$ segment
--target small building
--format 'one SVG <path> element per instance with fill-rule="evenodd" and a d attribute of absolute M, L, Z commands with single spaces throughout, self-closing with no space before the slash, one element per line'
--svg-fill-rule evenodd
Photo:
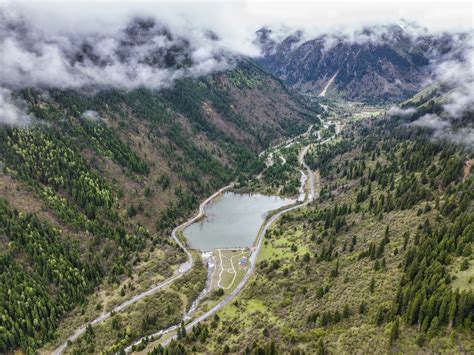
<path fill-rule="evenodd" d="M 242 257 L 239 261 L 239 265 L 242 266 L 246 265 L 247 263 L 247 257 Z"/>

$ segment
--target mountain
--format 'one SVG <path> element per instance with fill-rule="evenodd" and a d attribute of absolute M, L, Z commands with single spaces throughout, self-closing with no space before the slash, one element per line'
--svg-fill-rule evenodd
<path fill-rule="evenodd" d="M 315 95 L 322 93 L 327 84 L 330 93 L 338 93 L 348 99 L 374 102 L 389 101 L 396 102 L 409 97 L 419 91 L 433 70 L 431 64 L 434 59 L 439 59 L 455 51 L 458 42 L 456 36 L 447 34 L 439 35 L 431 35 L 424 30 L 413 25 L 400 25 L 367 27 L 350 35 L 342 34 L 325 34 L 309 39 L 301 32 L 296 32 L 279 41 L 274 39 L 277 35 L 270 29 L 264 27 L 257 32 L 256 42 L 262 50 L 263 56 L 258 61 L 265 69 L 277 76 L 293 87 Z"/>
<path fill-rule="evenodd" d="M 316 174 L 317 200 L 285 214 L 269 227 L 251 279 L 237 297 L 214 316 L 196 325 L 164 349 L 158 343 L 151 354 L 180 353 L 312 354 L 380 353 L 423 354 L 441 351 L 448 353 L 471 353 L 474 311 L 472 243 L 474 239 L 474 175 L 472 171 L 473 154 L 464 145 L 433 138 L 431 132 L 409 125 L 417 109 L 407 107 L 401 112 L 362 119 L 345 118 L 336 111 L 329 116 L 345 126 L 335 140 L 307 140 L 305 162 Z M 408 101 L 416 105 L 421 98 L 436 102 L 435 87 Z M 293 152 L 273 151 L 287 159 Z M 268 184 L 279 180 L 277 175 Z M 294 169 L 299 173 L 300 163 Z"/>
<path fill-rule="evenodd" d="M 316 353 L 383 352 L 432 353 L 438 351 L 468 353 L 472 348 L 473 309 L 472 254 L 474 223 L 472 152 L 474 134 L 470 62 L 457 66 L 447 60 L 467 58 L 460 51 L 464 35 L 430 35 L 422 29 L 407 24 L 367 28 L 352 35 L 326 34 L 308 40 L 301 31 L 276 41 L 277 34 L 265 28 L 256 33 L 264 55 L 256 60 L 231 52 L 215 33 L 167 26 L 153 19 L 135 18 L 122 28 L 95 32 L 43 32 L 24 19 L 0 13 L 1 61 L 0 79 L 0 353 L 51 353 L 64 345 L 67 353 L 118 353 L 150 350 L 154 353 Z M 267 214 L 254 247 L 243 250 L 213 250 L 214 258 L 207 268 L 198 250 L 183 251 L 179 239 L 186 242 L 181 230 L 174 227 L 188 220 L 203 199 L 232 182 L 233 191 L 295 197 L 299 199 Z M 448 63 L 441 80 L 419 91 L 429 77 L 438 75 L 442 63 Z M 390 101 L 400 103 L 385 112 L 380 107 Z M 318 94 L 335 96 L 335 101 L 314 99 Z M 194 262 L 183 265 L 191 252 Z M 175 331 L 160 336 L 172 326 Z"/>
<path fill-rule="evenodd" d="M 466 83 L 466 92 L 462 92 L 459 87 L 454 88 L 444 83 L 436 83 L 425 88 L 412 97 L 399 104 L 399 108 L 393 108 L 389 111 L 391 115 L 406 123 L 410 126 L 428 132 L 436 139 L 440 139 L 449 143 L 454 143 L 462 145 L 468 150 L 474 151 L 474 107 L 472 102 L 468 99 L 469 91 L 468 87 L 471 85 Z"/>
<path fill-rule="evenodd" d="M 309 125 L 318 122 L 317 113 L 300 102 L 299 98 L 278 81 L 250 62 L 243 60 L 232 69 L 195 79 L 185 78 L 176 81 L 173 86 L 159 91 L 142 88 L 128 91 L 115 89 L 25 89 L 15 91 L 15 98 L 23 101 L 33 120 L 28 127 L 0 126 L 0 160 L 1 164 L 0 231 L 0 308 L 3 312 L 0 330 L 0 350 L 4 352 L 19 348 L 32 352 L 75 324 L 74 320 L 100 313 L 107 302 L 125 300 L 156 281 L 170 276 L 176 266 L 184 260 L 184 254 L 169 238 L 170 230 L 195 209 L 202 198 L 237 177 L 242 181 L 259 171 L 262 163 L 257 160 L 257 153 L 283 137 L 305 131 Z M 163 326 L 175 322 L 185 304 L 179 290 L 168 293 L 173 301 L 166 316 L 159 315 Z M 200 287 L 185 292 L 190 303 Z M 141 273 L 148 268 L 153 273 Z"/>

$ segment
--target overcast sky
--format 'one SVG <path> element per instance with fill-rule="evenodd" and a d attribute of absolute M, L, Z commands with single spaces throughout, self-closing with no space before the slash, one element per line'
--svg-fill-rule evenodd
<path fill-rule="evenodd" d="M 237 46 L 241 52 L 243 44 L 249 41 L 255 31 L 263 25 L 270 25 L 274 26 L 285 25 L 293 28 L 304 29 L 311 33 L 324 32 L 342 28 L 351 29 L 366 25 L 391 23 L 403 18 L 427 27 L 431 31 L 450 31 L 471 30 L 473 26 L 473 8 L 472 1 L 417 1 L 403 0 L 395 1 L 306 1 L 302 2 L 248 1 L 176 1 L 172 2 L 154 1 L 61 1 L 16 1 L 0 0 L 4 7 L 15 8 L 44 30 L 77 32 L 84 31 L 98 31 L 114 30 L 123 24 L 130 15 L 149 15 L 160 18 L 177 28 L 189 31 L 197 26 L 213 29 L 229 47 Z M 248 52 L 253 49 L 249 45 Z"/>

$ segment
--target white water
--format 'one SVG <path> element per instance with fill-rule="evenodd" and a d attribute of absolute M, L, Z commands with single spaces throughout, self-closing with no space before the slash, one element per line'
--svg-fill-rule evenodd
<path fill-rule="evenodd" d="M 200 302 L 208 293 L 210 289 L 211 285 L 212 278 L 212 274 L 216 266 L 213 259 L 213 255 L 212 251 L 202 252 L 203 263 L 207 264 L 208 271 L 206 283 L 205 287 L 198 296 L 193 302 L 190 308 L 186 313 L 183 318 L 184 321 L 191 319 L 198 306 Z"/>
<path fill-rule="evenodd" d="M 303 167 L 307 170 L 310 182 L 310 192 L 308 195 L 308 199 L 305 200 L 306 195 L 304 191 L 308 177 L 303 170 L 301 170 L 300 189 L 299 188 L 301 202 L 278 212 L 272 216 L 269 220 L 267 220 L 257 237 L 257 243 L 256 247 L 251 253 L 249 259 L 249 264 L 250 266 L 243 278 L 234 290 L 209 311 L 193 320 L 186 325 L 186 330 L 191 330 L 193 326 L 210 317 L 227 304 L 243 289 L 254 271 L 257 256 L 262 245 L 263 240 L 267 230 L 272 224 L 276 220 L 283 214 L 295 209 L 297 209 L 307 205 L 312 202 L 315 197 L 314 192 L 314 175 L 307 165 L 304 161 L 304 156 L 306 153 L 308 146 L 299 154 L 298 160 Z M 148 338 L 154 339 L 177 329 L 178 325 L 174 325 L 166 329 L 157 332 Z M 163 347 L 164 346 L 168 345 L 170 341 L 176 337 L 175 335 L 162 342 Z M 206 283 L 206 288 L 201 293 L 203 298 L 208 291 L 208 287 Z M 194 303 L 189 312 L 194 312 L 200 299 L 198 298 L 197 303 L 193 309 Z M 143 337 L 133 344 L 138 344 L 147 337 Z M 128 353 L 131 351 L 131 345 L 124 350 Z M 208 278 L 207 283 L 211 282 L 211 276 L 208 272 Z M 309 134 L 311 127 L 310 128 L 303 136 Z M 318 139 L 320 139 L 320 133 L 318 132 Z M 329 141 L 330 139 L 325 140 Z"/>
<path fill-rule="evenodd" d="M 299 193 L 298 202 L 302 202 L 305 200 L 306 196 L 305 188 L 307 177 L 303 170 L 300 170 L 301 174 L 300 180 L 300 184 Z"/>

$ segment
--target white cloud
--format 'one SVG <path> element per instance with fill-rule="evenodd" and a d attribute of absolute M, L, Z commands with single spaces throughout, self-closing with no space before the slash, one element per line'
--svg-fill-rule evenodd
<path fill-rule="evenodd" d="M 17 0 L 13 2 L 18 11 L 27 15 L 29 20 L 37 25 L 54 33 L 107 32 L 115 32 L 131 16 L 151 16 L 156 17 L 173 27 L 182 29 L 182 34 L 198 29 L 209 29 L 218 34 L 228 49 L 248 54 L 256 49 L 251 45 L 254 32 L 264 25 L 275 27 L 283 25 L 288 28 L 305 30 L 313 37 L 318 34 L 347 29 L 348 34 L 363 26 L 383 25 L 405 19 L 409 22 L 415 22 L 431 31 L 463 31 L 472 29 L 473 17 L 472 12 L 473 6 L 470 0 L 455 1 L 441 0 L 422 1 L 400 0 L 396 2 L 385 0 L 369 2 L 361 0 L 345 1 L 336 0 L 332 1 L 311 0 L 297 1 L 250 0 L 232 1 L 212 1 L 186 0 L 170 1 L 142 0 L 138 2 L 114 0 L 90 1 L 27 1 Z"/>
<path fill-rule="evenodd" d="M 16 102 L 12 96 L 10 90 L 4 88 L 0 88 L 0 125 L 2 124 L 10 126 L 25 126 L 31 122 L 31 116 L 25 113 L 24 107 L 24 103 L 20 102 Z"/>
<path fill-rule="evenodd" d="M 412 123 L 413 126 L 420 127 L 424 127 L 433 130 L 437 131 L 441 131 L 449 127 L 450 127 L 450 123 L 439 118 L 437 115 L 433 114 L 426 114 L 421 117 L 417 120 Z"/>
<path fill-rule="evenodd" d="M 395 115 L 400 116 L 402 117 L 411 115 L 416 112 L 416 109 L 412 107 L 405 109 L 403 109 L 397 106 L 393 106 L 388 110 L 388 114 L 391 115 Z"/>
<path fill-rule="evenodd" d="M 474 110 L 474 49 L 472 46 L 473 40 L 470 36 L 466 42 L 468 43 L 468 47 L 464 48 L 464 52 L 459 54 L 462 59 L 445 61 L 436 67 L 435 75 L 437 79 L 452 88 L 447 97 L 447 103 L 443 105 L 444 110 L 453 118 L 468 110 Z"/>
<path fill-rule="evenodd" d="M 470 116 L 474 110 L 474 53 L 472 32 L 463 35 L 465 37 L 457 36 L 452 37 L 454 40 L 453 47 L 449 53 L 445 55 L 438 53 L 433 57 L 439 59 L 433 62 L 433 77 L 429 78 L 429 82 L 440 82 L 447 91 L 444 95 L 442 103 L 443 112 L 439 116 L 435 114 L 427 114 L 412 123 L 411 126 L 424 127 L 433 131 L 433 137 L 445 139 L 454 142 L 464 144 L 474 150 L 474 130 L 473 126 L 474 122 L 464 120 L 461 127 L 459 121 L 466 118 L 466 113 L 470 112 Z M 410 108 L 408 111 L 395 107 L 389 110 L 391 113 L 400 115 L 413 113 L 414 109 Z"/>
<path fill-rule="evenodd" d="M 81 118 L 83 119 L 95 121 L 99 121 L 100 119 L 100 115 L 95 111 L 91 110 L 87 110 L 82 114 Z"/>
<path fill-rule="evenodd" d="M 350 40 L 365 41 L 377 40 L 383 33 L 375 32 L 368 36 L 359 34 L 354 38 L 354 29 L 359 29 L 363 26 L 392 23 L 400 18 L 414 21 L 435 31 L 470 29 L 472 25 L 472 4 L 468 2 L 455 3 L 446 1 L 416 2 L 411 1 L 387 2 L 330 2 L 314 1 L 277 3 L 265 1 L 217 2 L 190 1 L 164 2 L 144 1 L 137 3 L 116 0 L 112 1 L 10 1 L 0 0 L 0 85 L 14 89 L 28 87 L 52 87 L 77 89 L 87 85 L 97 87 L 109 86 L 125 89 L 129 89 L 142 86 L 157 89 L 171 85 L 173 81 L 184 76 L 199 76 L 232 67 L 235 55 L 258 56 L 259 50 L 253 43 L 255 31 L 266 24 L 283 28 L 279 36 L 293 29 L 303 29 L 311 37 L 323 32 L 342 31 Z M 125 36 L 124 27 L 132 16 L 143 16 L 155 18 L 172 33 L 172 38 L 158 31 L 150 33 L 144 42 L 124 47 Z M 182 46 L 184 50 L 175 56 L 179 66 L 151 65 L 146 61 L 155 49 L 172 53 L 176 46 Z M 76 60 L 76 55 L 83 44 L 88 44 L 91 53 L 81 61 Z M 459 109 L 453 104 L 453 112 Z M 4 118 L 0 116 L 0 122 L 6 122 Z"/>
<path fill-rule="evenodd" d="M 229 68 L 234 64 L 235 54 L 226 49 L 222 42 L 204 30 L 185 31 L 183 27 L 173 27 L 150 18 L 129 18 L 117 28 L 106 27 L 104 31 L 90 32 L 95 25 L 88 29 L 89 22 L 82 25 L 89 30 L 72 33 L 60 31 L 56 32 L 47 26 L 38 26 L 38 22 L 31 21 L 14 7 L 0 8 L 0 85 L 9 90 L 13 90 L 31 87 L 42 88 L 80 89 L 86 87 L 90 90 L 110 87 L 127 90 L 142 87 L 153 89 L 160 89 L 172 85 L 175 80 L 184 77 L 196 77 Z M 1 122 L 14 124 L 13 118 L 17 116 L 18 124 L 24 124 L 27 114 L 12 113 L 10 96 L 4 90 L 3 97 Z"/>
<path fill-rule="evenodd" d="M 434 114 L 427 114 L 410 124 L 416 127 L 421 127 L 429 129 L 433 132 L 433 137 L 439 139 L 445 139 L 452 142 L 465 145 L 470 148 L 474 150 L 474 129 L 471 127 L 462 127 L 454 130 L 450 121 L 443 119 L 438 116 Z"/>
<path fill-rule="evenodd" d="M 2 84 L 15 88 L 31 86 L 42 87 L 79 88 L 86 85 L 99 87 L 110 86 L 118 88 L 129 89 L 142 86 L 157 89 L 168 86 L 175 80 L 183 76 L 195 76 L 204 75 L 217 70 L 222 70 L 231 66 L 232 56 L 220 42 L 210 38 L 200 31 L 180 35 L 180 29 L 168 28 L 150 22 L 150 28 L 140 28 L 136 29 L 126 28 L 119 28 L 114 32 L 59 34 L 44 32 L 42 28 L 34 27 L 23 21 L 15 12 L 2 17 L 6 24 L 0 30 L 0 50 L 2 54 L 0 64 L 0 80 Z"/>
<path fill-rule="evenodd" d="M 307 30 L 315 33 L 328 32 L 336 30 L 351 29 L 369 25 L 382 25 L 395 22 L 402 18 L 410 22 L 415 22 L 423 26 L 428 27 L 430 31 L 443 31 L 448 30 L 453 31 L 468 30 L 472 28 L 472 1 L 418 1 L 402 0 L 396 1 L 382 0 L 369 2 L 361 0 L 347 1 L 336 0 L 332 1 L 314 1 L 276 2 L 269 0 L 265 1 L 248 1 L 247 10 L 252 16 L 259 19 L 261 23 L 278 24 L 283 22 L 289 26 Z"/>

